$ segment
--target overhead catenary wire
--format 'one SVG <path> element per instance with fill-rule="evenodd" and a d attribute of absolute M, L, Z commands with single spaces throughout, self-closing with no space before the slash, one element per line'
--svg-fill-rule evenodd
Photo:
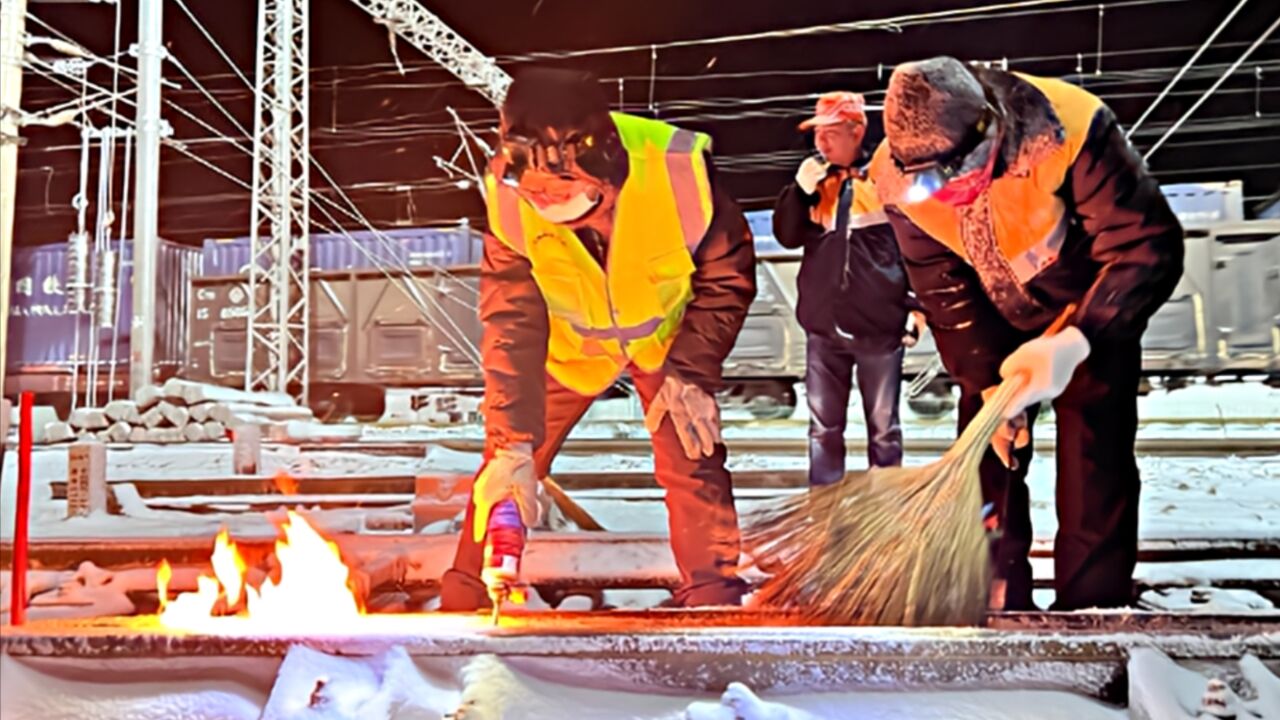
<path fill-rule="evenodd" d="M 404 272 L 405 288 L 428 322 L 433 324 L 479 368 L 481 363 L 478 350 L 454 320 L 447 310 L 434 299 L 429 289 L 425 294 L 417 277 L 402 260 L 397 260 L 398 269 Z M 349 211 L 323 195 L 312 193 L 312 197 L 318 201 L 317 208 L 333 219 L 321 203 L 329 202 L 338 210 L 362 223 L 374 236 L 377 241 L 390 250 L 389 255 L 393 258 L 397 257 L 390 237 L 374 227 L 340 186 L 312 154 L 308 153 L 307 160 L 334 189 L 349 207 Z M 217 99 L 205 91 L 206 98 L 228 117 L 241 133 L 248 136 L 248 132 Z M 461 286 L 466 285 L 443 266 L 433 266 L 437 273 Z M 188 13 L 189 18 L 200 28 L 205 37 L 211 44 L 218 45 L 216 39 L 206 30 L 194 14 Z M 440 327 L 426 310 L 424 301 L 436 309 L 448 328 Z M 248 79 L 239 71 L 226 53 L 220 50 L 219 54 L 233 69 L 243 82 L 248 83 Z M 341 232 L 355 247 L 365 250 L 346 230 L 340 227 Z M 382 264 L 373 254 L 368 254 L 370 261 L 381 268 Z M 193 77 L 189 77 L 195 85 L 203 90 L 203 85 Z M 457 302 L 462 302 L 451 295 L 445 295 Z"/>
<path fill-rule="evenodd" d="M 1147 151 L 1143 156 L 1144 162 L 1148 160 L 1186 121 L 1249 57 L 1280 25 L 1280 16 L 1264 31 L 1254 43 L 1250 45 L 1223 75 L 1194 103 L 1183 114 Z"/>
<path fill-rule="evenodd" d="M 1183 76 L 1194 64 L 1245 5 L 1249 0 L 1240 0 L 1236 5 L 1188 60 L 1136 121 L 1131 126 L 1126 133 L 1126 137 L 1130 137 L 1136 129 L 1140 127 Z"/>
<path fill-rule="evenodd" d="M 411 126 L 367 133 L 368 141 L 353 140 L 346 137 L 352 134 L 347 130 L 343 131 L 342 148 L 353 147 L 353 142 L 363 145 L 376 144 L 375 137 L 395 138 L 408 137 L 427 132 L 449 132 L 447 124 L 442 123 L 435 126 Z M 739 113 L 688 115 L 681 113 L 669 113 L 668 118 L 685 122 L 722 122 L 759 117 L 781 117 L 784 113 Z M 455 189 L 447 182 L 442 182 L 429 188 L 423 188 L 418 191 L 435 192 L 450 192 Z M 1135 50 L 1108 52 L 1114 55 L 1129 53 L 1140 53 L 1160 50 L 1160 48 L 1143 48 Z M 1040 56 L 1034 59 L 1048 59 L 1067 56 Z M 321 149 L 325 146 L 317 142 L 317 149 Z M 239 73 L 238 69 L 234 68 L 238 76 L 243 77 L 243 73 Z M 199 92 L 203 88 L 194 88 L 192 92 Z M 1222 47 L 1228 46 L 1232 43 L 1222 43 Z M 354 138 L 360 138 L 361 134 L 355 134 Z M 204 90 L 211 94 L 215 91 Z M 665 76 L 659 75 L 659 80 Z"/>
<path fill-rule="evenodd" d="M 428 322 L 433 322 L 427 303 L 434 305 L 437 311 L 447 319 L 453 328 L 457 328 L 445 309 L 431 298 L 430 293 L 420 294 L 417 287 L 418 279 L 406 265 L 400 268 L 405 274 L 400 280 L 404 283 L 411 301 Z M 194 154 L 181 145 L 181 141 L 170 138 L 162 141 L 166 146 L 174 147 L 200 164 L 247 190 L 252 191 L 252 185 L 211 162 Z M 344 236 L 395 285 L 397 281 L 386 269 L 381 261 L 339 225 L 336 231 Z M 439 328 L 446 338 L 459 347 L 467 358 L 479 366 L 478 353 L 465 335 L 452 336 L 449 329 Z M 179 107 L 177 109 L 210 132 L 218 132 L 202 120 Z M 340 212 L 346 210 L 330 199 L 313 191 L 312 197 L 333 204 Z M 230 144 L 251 155 L 252 151 L 233 139 L 227 138 Z M 49 77 L 60 84 L 66 84 L 50 72 Z M 379 234 L 380 240 L 386 241 L 386 234 Z M 86 87 L 93 86 L 85 80 Z M 332 219 L 328 212 L 322 211 Z"/>
<path fill-rule="evenodd" d="M 319 162 L 312 153 L 308 153 L 308 161 L 348 204 L 353 212 L 349 214 L 350 218 L 363 222 L 379 242 L 389 247 L 391 241 L 385 234 L 373 227 L 328 172 Z M 219 100 L 215 97 L 178 61 L 180 68 L 188 77 L 196 88 L 247 138 L 251 138 L 250 133 Z M 241 72 L 217 41 L 198 18 L 187 9 L 188 16 L 209 43 L 215 46 L 220 56 L 232 69 L 237 77 L 249 88 L 254 88 L 245 74 Z M 444 267 L 428 263 L 428 267 L 445 274 L 448 278 L 457 280 Z M 399 269 L 409 273 L 409 268 L 404 266 Z M 323 201 L 329 201 L 322 196 L 313 195 Z M 340 206 L 336 206 L 340 211 L 345 212 Z"/>
<path fill-rule="evenodd" d="M 1079 5 L 1067 5 L 1076 0 L 1022 0 L 940 11 L 906 14 L 882 18 L 823 24 L 797 28 L 640 44 L 578 50 L 546 51 L 497 57 L 498 62 L 522 62 L 569 59 L 601 55 L 720 45 L 765 40 L 808 37 L 820 35 L 877 30 L 897 31 L 914 25 L 991 19 L 993 15 L 999 17 L 1017 17 L 1028 14 L 1075 12 L 1097 8 L 1097 4 Z M 1122 8 L 1185 2 L 1190 0 L 1118 0 L 1106 4 L 1114 8 Z"/>
<path fill-rule="evenodd" d="M 448 123 L 440 123 L 433 127 L 419 126 L 411 122 L 400 126 L 402 120 L 398 119 L 393 122 L 384 118 L 379 118 L 365 123 L 349 123 L 339 127 L 339 132 L 334 134 L 328 146 L 334 150 L 376 147 L 380 144 L 412 139 L 417 135 L 428 133 L 438 133 L 442 135 L 452 131 Z M 796 113 L 805 111 L 800 102 L 796 102 L 794 108 L 789 105 L 771 105 L 767 102 L 749 105 L 751 112 L 736 112 L 727 107 L 719 108 L 725 112 L 701 112 L 693 107 L 676 111 L 669 108 L 670 101 L 689 102 L 684 98 L 671 98 L 672 93 L 664 91 L 660 94 L 668 100 L 658 104 L 664 118 L 680 122 L 694 122 L 717 123 L 756 118 L 785 118 Z M 421 180 L 415 179 L 408 182 L 364 183 L 360 187 L 344 186 L 348 195 L 364 204 L 364 193 L 381 193 L 404 192 L 401 188 L 408 188 L 416 196 L 458 192 L 452 183 L 444 179 L 425 178 Z M 1131 83 L 1152 82 L 1161 77 L 1166 81 L 1172 73 L 1148 68 L 1118 71 L 1117 63 L 1107 62 L 1107 72 L 1100 78 L 1094 78 L 1086 70 L 1086 85 L 1091 89 L 1108 87 L 1102 83 L 1114 83 L 1113 87 L 1132 87 Z M 192 97 L 198 93 L 203 97 L 205 92 L 226 102 L 240 92 L 209 86 L 209 78 L 216 76 L 202 73 L 199 77 L 204 81 L 203 91 L 183 81 L 180 92 L 186 94 L 184 104 L 197 101 Z M 229 141 L 211 138 L 188 137 L 175 140 L 189 143 L 202 154 L 211 157 L 217 157 L 221 154 L 218 148 L 207 145 L 231 144 Z M 1215 132 L 1219 130 L 1243 129 L 1247 127 L 1243 119 L 1236 118 L 1219 126 L 1212 124 L 1201 126 L 1195 121 L 1188 121 L 1179 131 L 1184 133 L 1200 128 L 1204 132 Z M 730 166 L 744 167 L 747 162 L 756 162 L 759 169 L 782 168 L 782 161 L 773 166 L 767 165 L 764 159 L 747 157 L 742 165 L 732 160 L 733 156 L 717 155 L 717 163 Z M 656 83 L 697 81 L 700 76 L 692 75 L 683 76 L 658 72 L 653 75 Z M 1107 59 L 1128 54 L 1142 57 L 1145 52 L 1161 52 L 1156 47 L 1117 50 L 1106 49 Z M 794 72 L 786 69 L 762 68 L 759 72 L 742 74 L 752 76 L 765 76 L 775 73 L 782 77 Z M 461 108 L 462 112 L 486 119 L 496 116 L 490 109 Z M 1098 7 L 1096 3 L 1060 7 L 1063 11 L 1092 10 Z M 1211 50 L 1218 52 L 1226 48 L 1244 44 L 1235 42 L 1216 42 Z M 216 75 L 223 76 L 243 75 L 232 63 L 228 63 L 233 72 Z M 1131 97 L 1140 94 L 1136 93 L 1103 93 L 1113 97 Z M 1046 8 L 1024 8 L 1022 16 L 1031 15 Z M 1038 61 L 1033 59 L 1010 58 L 1010 62 L 1024 64 Z M 314 149 L 318 152 L 327 152 L 324 141 L 317 141 Z M 372 123 L 387 122 L 397 126 L 388 128 L 371 127 Z M 1198 76 L 1195 72 L 1201 68 L 1194 68 L 1180 82 Z M 1223 95 L 1236 93 L 1234 89 L 1224 88 L 1215 94 Z M 714 78 L 732 73 L 705 73 L 706 78 Z M 1107 3 L 1107 9 L 1117 9 L 1123 6 L 1119 3 Z M 461 86 L 455 81 L 449 80 L 438 84 Z M 408 71 L 435 69 L 429 67 L 415 68 L 411 66 Z M 1196 45 L 1182 46 L 1169 46 L 1195 50 Z M 229 150 L 236 153 L 241 151 L 233 144 Z M 1000 17 L 1017 17 L 1011 11 Z M 341 84 L 349 82 L 344 78 L 334 78 Z M 1062 54 L 1058 59 L 1074 57 L 1070 54 Z M 316 188 L 321 192 L 328 192 L 327 188 Z M 186 202 L 195 203 L 197 198 L 191 198 Z M 219 52 L 225 59 L 229 57 L 225 52 Z M 843 72 L 857 69 L 839 68 Z M 1274 41 L 1263 43 L 1268 48 Z M 336 198 L 336 193 L 329 193 L 330 197 Z M 1056 56 L 1038 56 L 1043 59 Z M 874 72 L 874 68 L 868 68 L 868 72 Z M 810 71 L 800 70 L 795 72 L 803 73 Z M 318 133 L 313 133 L 313 137 L 320 137 Z M 191 160 L 184 155 L 183 161 Z M 644 48 L 649 48 L 651 44 L 645 44 Z M 1043 62 L 1054 62 L 1051 58 Z M 643 98 L 634 102 L 645 102 Z"/>

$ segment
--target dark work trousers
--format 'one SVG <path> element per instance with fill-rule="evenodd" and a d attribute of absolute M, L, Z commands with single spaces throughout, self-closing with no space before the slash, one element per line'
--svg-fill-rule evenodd
<path fill-rule="evenodd" d="M 1142 358 L 1138 340 L 1096 345 L 1060 397 L 1053 402 L 1056 424 L 1056 506 L 1058 529 L 1054 546 L 1054 610 L 1125 606 L 1133 602 L 1133 572 L 1136 561 L 1140 483 L 1134 450 L 1137 427 L 1137 392 Z M 1032 609 L 1032 573 L 1027 557 L 1033 540 L 1026 475 L 1033 455 L 1030 445 L 1016 452 L 1020 468 L 1010 472 L 989 449 L 980 468 L 984 501 L 996 505 L 1002 534 L 992 550 L 996 577 L 1007 580 L 1005 610 Z M 961 431 L 982 406 L 981 389 L 962 383 L 965 387 L 960 404 Z M 1028 408 L 1029 419 L 1034 419 L 1037 407 Z"/>
<path fill-rule="evenodd" d="M 885 467 L 902 465 L 902 433 L 899 418 L 899 404 L 904 350 L 901 346 L 889 352 L 855 351 L 852 341 L 809 334 L 807 340 L 806 389 L 810 413 L 809 446 L 809 481 L 811 486 L 832 484 L 842 479 L 845 473 L 846 448 L 844 439 L 852 380 L 856 369 L 857 384 L 861 395 L 868 435 L 868 461 L 871 466 Z"/>
<path fill-rule="evenodd" d="M 656 481 L 665 489 L 671 546 L 682 581 L 673 598 L 680 606 L 739 605 L 747 585 L 736 576 L 740 550 L 738 521 L 733 499 L 731 476 L 726 467 L 726 446 L 719 443 L 711 456 L 692 461 L 687 458 L 669 416 L 652 436 Z M 483 545 L 474 542 L 471 527 L 474 505 L 469 502 L 452 569 L 442 578 L 442 610 L 471 610 L 491 605 L 479 576 L 483 559 Z M 535 465 L 539 478 L 548 476 L 552 462 L 568 435 L 596 398 L 581 395 L 547 378 L 545 442 L 535 450 Z M 664 382 L 662 373 L 648 374 L 632 368 L 630 372 L 645 411 Z"/>

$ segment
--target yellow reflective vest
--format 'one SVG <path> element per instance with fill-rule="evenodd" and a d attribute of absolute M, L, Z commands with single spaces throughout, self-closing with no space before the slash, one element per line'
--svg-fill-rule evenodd
<path fill-rule="evenodd" d="M 653 120 L 616 113 L 611 115 L 629 158 L 629 174 L 618 195 L 605 265 L 601 267 L 570 228 L 546 221 L 510 187 L 486 176 L 489 228 L 496 238 L 531 262 L 533 276 L 545 300 L 549 316 L 547 370 L 557 382 L 583 395 L 594 395 L 606 390 L 631 363 L 650 373 L 662 367 L 692 293 L 693 255 L 711 223 L 713 203 L 704 154 L 710 147 L 710 137 Z"/>

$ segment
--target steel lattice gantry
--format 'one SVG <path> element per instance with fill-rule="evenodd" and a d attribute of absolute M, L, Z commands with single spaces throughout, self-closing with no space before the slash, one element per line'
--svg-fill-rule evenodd
<path fill-rule="evenodd" d="M 255 103 L 254 172 L 250 231 L 252 251 L 249 273 L 248 321 L 245 389 L 293 392 L 305 402 L 308 384 L 309 265 L 308 142 L 308 0 L 260 0 Z M 496 105 L 500 104 L 512 79 L 509 75 L 416 0 L 353 0 L 380 23 L 449 70 Z"/>
<path fill-rule="evenodd" d="M 248 316 L 245 390 L 273 390 L 294 393 L 305 402 L 308 383 L 309 266 L 308 97 L 308 0 L 260 0 L 255 99 L 253 193 L 251 211 Z"/>
<path fill-rule="evenodd" d="M 374 17 L 375 21 L 386 26 L 397 35 L 425 54 L 496 105 L 501 105 L 512 78 L 489 57 L 483 54 L 417 0 L 351 0 L 359 7 Z"/>

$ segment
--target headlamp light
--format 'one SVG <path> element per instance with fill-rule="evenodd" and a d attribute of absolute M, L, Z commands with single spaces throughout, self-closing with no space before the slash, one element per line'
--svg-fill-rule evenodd
<path fill-rule="evenodd" d="M 964 171 L 964 165 L 969 156 L 986 140 L 988 130 L 996 119 L 996 111 L 989 104 L 978 121 L 969 131 L 961 142 L 953 150 L 943 157 L 909 164 L 904 163 L 891 153 L 893 161 L 901 173 L 910 178 L 910 183 L 904 199 L 909 203 L 919 203 L 931 197 Z M 991 152 L 998 152 L 998 148 L 992 148 Z"/>
<path fill-rule="evenodd" d="M 579 172 L 597 176 L 593 170 L 598 170 L 600 150 L 596 137 L 592 134 L 570 134 L 564 139 L 550 143 L 516 134 L 509 134 L 502 139 L 501 148 L 505 163 L 502 181 L 511 186 L 517 185 L 524 173 L 532 168 L 571 179 Z M 548 147 L 555 149 L 554 158 Z"/>

